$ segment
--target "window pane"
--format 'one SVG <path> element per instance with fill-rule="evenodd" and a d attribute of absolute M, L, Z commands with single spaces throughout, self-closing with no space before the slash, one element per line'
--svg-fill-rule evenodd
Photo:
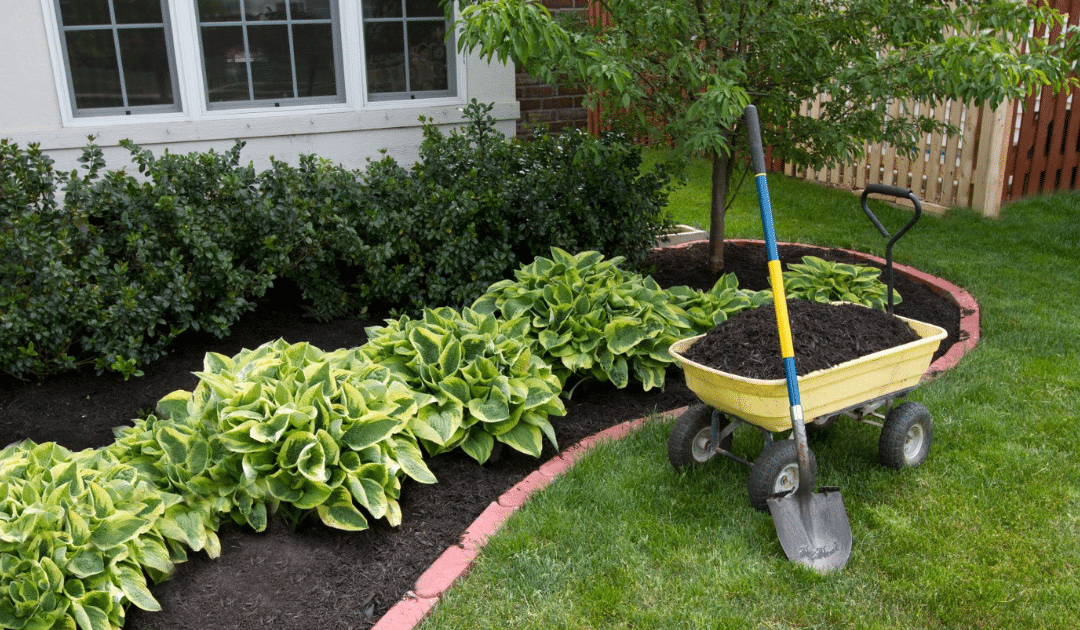
<path fill-rule="evenodd" d="M 134 107 L 144 105 L 160 105 L 173 103 L 172 84 L 164 30 L 160 28 L 119 29 L 118 34 L 123 64 L 125 86 L 128 98 L 128 105 Z"/>
<path fill-rule="evenodd" d="M 292 19 L 331 19 L 332 16 L 331 11 L 330 0 L 307 0 L 305 1 L 295 1 L 291 3 Z"/>
<path fill-rule="evenodd" d="M 93 25 L 112 24 L 107 0 L 60 0 L 60 7 L 61 19 L 64 26 Z"/>
<path fill-rule="evenodd" d="M 293 28 L 294 48 L 296 63 L 298 97 L 319 96 L 332 96 L 337 94 L 332 31 L 330 25 L 317 24 L 319 25 L 298 25 Z"/>
<path fill-rule="evenodd" d="M 448 84 L 445 36 L 445 22 L 413 22 L 408 24 L 410 83 L 410 91 L 432 91 L 448 89 Z"/>
<path fill-rule="evenodd" d="M 372 18 L 379 18 L 402 17 L 402 5 L 401 0 L 363 0 L 363 16 L 365 19 Z"/>
<path fill-rule="evenodd" d="M 287 18 L 285 3 L 278 0 L 245 0 L 245 13 L 248 20 L 256 21 L 263 20 L 286 20 Z"/>
<path fill-rule="evenodd" d="M 161 3 L 157 0 L 113 0 L 116 22 L 120 24 L 157 24 L 162 23 Z"/>
<path fill-rule="evenodd" d="M 409 17 L 444 17 L 445 13 L 438 0 L 407 0 L 406 5 L 406 9 Z"/>
<path fill-rule="evenodd" d="M 395 92 L 406 92 L 407 88 L 405 72 L 404 41 L 403 29 L 400 23 L 370 23 L 365 25 L 365 46 L 367 58 L 367 85 L 370 93 Z"/>
<path fill-rule="evenodd" d="M 294 98 L 288 34 L 288 27 L 284 25 L 250 26 L 248 32 L 254 99 L 271 99 Z"/>
<path fill-rule="evenodd" d="M 217 21 L 240 21 L 241 17 L 240 8 L 240 0 L 197 0 L 198 11 L 200 21 L 208 22 Z"/>
<path fill-rule="evenodd" d="M 243 45 L 243 32 L 241 26 L 233 27 L 205 27 L 201 29 L 208 95 L 209 102 L 249 100 L 247 69 L 248 56 Z"/>
<path fill-rule="evenodd" d="M 121 107 L 123 103 L 118 66 L 115 53 L 114 43 L 111 30 L 72 31 L 65 34 L 76 108 Z"/>

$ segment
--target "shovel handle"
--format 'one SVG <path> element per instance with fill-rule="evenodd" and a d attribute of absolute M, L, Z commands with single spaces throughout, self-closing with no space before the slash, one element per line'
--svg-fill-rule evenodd
<path fill-rule="evenodd" d="M 769 274 L 780 341 L 781 355 L 783 361 L 793 427 L 797 424 L 796 435 L 802 428 L 802 412 L 795 366 L 794 351 L 782 274 L 767 183 L 766 170 L 758 113 L 755 105 L 748 105 L 744 113 L 759 202 L 759 206 L 767 249 Z"/>
<path fill-rule="evenodd" d="M 783 281 L 781 263 L 779 258 L 768 187 L 758 114 L 755 105 L 748 105 L 744 113 L 748 131 L 748 140 L 755 169 L 755 181 L 757 186 L 760 213 L 767 247 L 770 282 L 773 292 L 773 299 L 790 409 L 792 432 L 797 450 L 800 479 L 806 480 L 810 478 L 809 448 L 807 442 L 803 413 L 799 392 L 791 330 Z M 805 500 L 813 492 L 808 483 L 801 483 L 795 493 Z"/>

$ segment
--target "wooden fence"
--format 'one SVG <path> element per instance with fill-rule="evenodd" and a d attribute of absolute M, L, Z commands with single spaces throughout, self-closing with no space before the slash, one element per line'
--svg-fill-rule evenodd
<path fill-rule="evenodd" d="M 1008 103 L 996 110 L 951 102 L 929 113 L 938 120 L 950 122 L 961 129 L 957 136 L 928 135 L 913 153 L 883 144 L 868 146 L 863 161 L 833 169 L 796 171 L 792 166 L 773 165 L 787 174 L 839 187 L 861 189 L 868 183 L 883 183 L 911 188 L 929 207 L 971 207 L 988 216 L 997 216 L 1003 203 L 1024 197 L 1057 190 L 1080 190 L 1080 121 L 1072 115 L 1073 95 L 1044 90 L 1021 102 Z M 1048 0 L 1067 17 L 1065 26 L 1080 24 L 1080 0 Z M 892 113 L 898 113 L 900 107 L 918 108 L 920 104 L 893 102 Z M 1057 37 L 1060 30 L 1041 33 L 1050 41 Z M 814 114 L 816 105 L 807 105 L 803 113 Z"/>
<path fill-rule="evenodd" d="M 1003 173 L 1004 182 L 1002 200 L 1007 201 L 1054 190 L 1076 190 L 1080 185 L 1078 170 L 1080 163 L 1080 126 L 1072 115 L 1073 96 L 1065 93 L 1054 94 L 1049 90 L 1044 90 L 1039 94 L 1034 95 L 1018 106 L 1015 113 L 1015 125 Z M 1080 0 L 1050 0 L 1055 8 L 1067 16 L 1066 25 L 1080 25 Z M 1044 35 L 1051 41 L 1059 35 L 1059 28 Z"/>
<path fill-rule="evenodd" d="M 960 129 L 957 135 L 927 134 L 913 152 L 903 148 L 882 144 L 868 145 L 860 162 L 822 170 L 801 169 L 775 162 L 772 167 L 787 174 L 837 187 L 859 190 L 871 182 L 911 188 L 928 209 L 962 206 L 974 208 L 985 214 L 996 215 L 1000 207 L 1002 196 L 1002 173 L 1006 156 L 1006 130 L 1012 119 L 1007 108 L 991 110 L 955 102 L 949 102 L 926 113 L 941 122 L 948 122 Z M 896 116 L 905 106 L 920 114 L 920 104 L 896 102 L 890 103 L 890 114 Z M 817 115 L 818 104 L 809 104 L 803 107 L 803 115 Z"/>

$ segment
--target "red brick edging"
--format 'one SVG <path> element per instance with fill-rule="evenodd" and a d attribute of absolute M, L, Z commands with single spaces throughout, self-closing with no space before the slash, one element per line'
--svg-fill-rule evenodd
<path fill-rule="evenodd" d="M 550 460 L 516 484 L 488 506 L 464 533 L 458 544 L 447 548 L 417 580 L 413 588 L 374 625 L 373 630 L 414 630 L 453 583 L 466 574 L 484 544 L 531 495 L 547 487 L 555 478 L 569 469 L 577 459 L 600 442 L 619 439 L 643 425 L 648 419 L 643 418 L 616 425 L 582 440 Z M 961 309 L 960 338 L 944 355 L 932 363 L 927 374 L 933 376 L 955 366 L 964 354 L 976 346 L 979 339 L 979 307 L 973 297 L 955 284 L 904 265 L 894 263 L 894 270 L 929 286 L 937 293 L 949 299 Z M 854 255 L 884 264 L 884 259 L 857 251 L 843 250 Z M 683 407 L 663 413 L 660 417 L 677 416 L 687 408 Z M 737 242 L 762 243 L 755 240 L 733 239 Z M 688 247 L 692 242 L 673 246 Z"/>

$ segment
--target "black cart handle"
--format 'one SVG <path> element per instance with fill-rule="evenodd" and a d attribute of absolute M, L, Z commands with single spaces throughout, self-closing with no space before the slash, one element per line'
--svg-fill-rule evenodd
<path fill-rule="evenodd" d="M 909 200 L 914 204 L 915 213 L 912 219 L 898 231 L 889 243 L 889 247 L 912 227 L 920 219 L 922 212 L 921 204 L 918 198 L 910 189 L 901 187 L 881 184 L 867 184 L 861 196 L 861 206 L 864 212 L 885 239 L 891 236 L 888 231 L 868 206 L 867 201 L 868 195 L 873 194 L 885 195 Z"/>
<path fill-rule="evenodd" d="M 901 187 L 881 184 L 868 184 L 862 193 L 860 202 L 862 209 L 883 237 L 890 239 L 886 246 L 886 268 L 888 295 L 888 313 L 893 315 L 893 288 L 894 280 L 893 275 L 892 252 L 893 245 L 919 220 L 922 214 L 921 204 L 918 198 L 910 189 Z M 915 210 L 914 215 L 895 235 L 891 235 L 881 222 L 868 206 L 867 199 L 869 194 L 878 194 L 911 200 Z"/>

